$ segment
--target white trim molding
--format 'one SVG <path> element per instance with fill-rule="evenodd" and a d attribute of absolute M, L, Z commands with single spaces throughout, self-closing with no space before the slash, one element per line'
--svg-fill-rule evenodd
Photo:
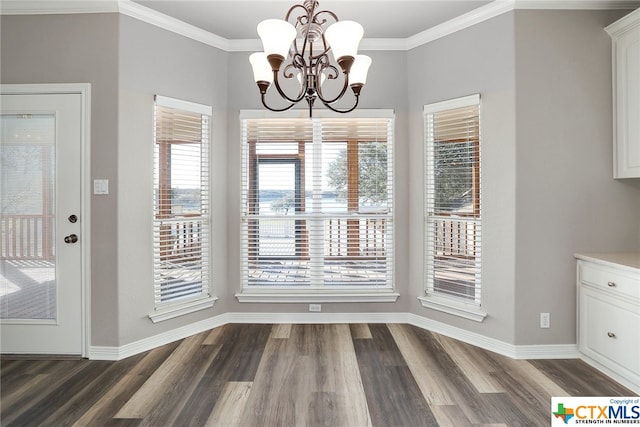
<path fill-rule="evenodd" d="M 95 13 L 119 13 L 192 39 L 227 52 L 247 52 L 261 50 L 261 42 L 256 39 L 246 39 L 230 40 L 129 0 L 74 0 L 3 0 L 0 4 L 0 15 L 72 14 Z M 640 1 L 636 0 L 495 0 L 487 4 L 469 12 L 407 38 L 363 39 L 361 45 L 362 51 L 407 51 L 510 11 L 531 9 L 570 10 L 593 10 L 634 9 L 640 6 Z"/>
<path fill-rule="evenodd" d="M 0 14 L 5 15 L 36 15 L 59 14 L 76 14 L 99 13 L 117 13 L 119 10 L 118 0 L 104 0 L 98 1 L 82 0 L 4 0 L 0 4 Z"/>
<path fill-rule="evenodd" d="M 121 346 L 110 347 L 106 346 L 93 346 L 90 348 L 89 359 L 96 360 L 120 360 L 170 343 L 230 323 L 228 314 L 223 314 L 162 333 L 135 341 Z"/>
<path fill-rule="evenodd" d="M 483 322 L 487 315 L 477 304 L 468 304 L 450 299 L 433 295 L 419 296 L 418 299 L 423 307 L 443 312 L 478 322 Z"/>
<path fill-rule="evenodd" d="M 494 0 L 494 1 L 460 16 L 430 28 L 407 39 L 407 50 L 415 48 L 454 33 L 510 11 L 514 10 L 516 3 L 512 0 Z"/>
<path fill-rule="evenodd" d="M 212 308 L 215 302 L 218 298 L 214 296 L 209 296 L 209 297 L 169 307 L 165 307 L 147 315 L 153 323 L 157 323 L 163 321 L 205 309 Z"/>
<path fill-rule="evenodd" d="M 233 312 L 220 315 L 156 335 L 117 347 L 91 346 L 89 358 L 95 360 L 120 360 L 205 331 L 228 324 L 239 323 L 283 324 L 339 324 L 384 323 L 409 324 L 439 334 L 515 359 L 575 359 L 580 357 L 576 344 L 546 345 L 514 345 L 411 313 L 402 312 L 392 313 L 262 313 Z"/>
<path fill-rule="evenodd" d="M 579 357 L 579 353 L 577 348 L 577 344 L 553 345 L 515 345 L 463 329 L 417 315 L 409 313 L 407 323 L 475 346 L 515 359 L 574 359 Z"/>
<path fill-rule="evenodd" d="M 364 302 L 396 302 L 400 294 L 391 289 L 387 289 L 378 291 L 371 290 L 365 291 L 345 291 L 341 292 L 335 290 L 324 292 L 321 290 L 316 291 L 308 290 L 282 292 L 278 291 L 257 289 L 246 289 L 234 295 L 240 303 L 341 303 Z"/>
<path fill-rule="evenodd" d="M 515 9 L 522 9 L 533 10 L 540 9 L 567 10 L 616 10 L 633 9 L 640 6 L 640 1 L 634 0 L 515 0 Z"/>
<path fill-rule="evenodd" d="M 130 17 L 200 42 L 213 47 L 226 51 L 231 51 L 231 45 L 229 40 L 220 36 L 167 15 L 128 0 L 118 0 L 118 8 L 119 12 Z"/>

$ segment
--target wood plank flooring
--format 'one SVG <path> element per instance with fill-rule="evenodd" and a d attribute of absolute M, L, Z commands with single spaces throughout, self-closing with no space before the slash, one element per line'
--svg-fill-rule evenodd
<path fill-rule="evenodd" d="M 117 362 L 78 360 L 52 360 L 3 357 L 0 361 L 0 426 L 330 426 L 334 427 L 385 426 L 546 426 L 550 424 L 551 396 L 627 396 L 635 394 L 578 360 L 514 360 L 410 325 L 392 324 L 345 324 L 293 325 L 229 324 Z"/>

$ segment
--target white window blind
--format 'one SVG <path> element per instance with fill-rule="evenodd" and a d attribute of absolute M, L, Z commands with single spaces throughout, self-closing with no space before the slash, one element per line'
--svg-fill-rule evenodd
<path fill-rule="evenodd" d="M 472 96 L 425 106 L 425 150 L 426 192 L 425 196 L 426 286 L 426 295 L 434 295 L 479 305 L 481 301 L 481 231 L 480 112 L 479 95 Z"/>
<path fill-rule="evenodd" d="M 393 280 L 393 179 L 393 122 L 392 118 L 358 119 L 341 118 L 289 119 L 242 119 L 242 275 L 244 288 L 295 289 L 340 289 L 391 288 Z"/>
<path fill-rule="evenodd" d="M 154 297 L 156 311 L 173 308 L 177 305 L 189 303 L 211 297 L 209 279 L 209 141 L 211 108 L 202 105 L 156 96 L 155 113 L 154 158 Z"/>

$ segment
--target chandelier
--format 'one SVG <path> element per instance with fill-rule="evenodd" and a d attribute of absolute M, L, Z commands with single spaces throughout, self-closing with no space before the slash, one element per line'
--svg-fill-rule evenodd
<path fill-rule="evenodd" d="M 288 110 L 304 99 L 308 105 L 310 118 L 316 98 L 325 106 L 335 112 L 348 113 L 357 107 L 361 90 L 365 83 L 371 60 L 367 55 L 357 55 L 357 49 L 364 32 L 363 27 L 355 21 L 340 21 L 333 12 L 326 10 L 318 10 L 318 0 L 305 0 L 303 4 L 294 5 L 289 9 L 284 20 L 270 19 L 263 21 L 256 27 L 263 44 L 264 52 L 253 53 L 249 59 L 253 69 L 254 77 L 260 92 L 262 104 L 269 110 L 278 112 Z M 267 104 L 266 95 L 272 83 L 287 105 L 281 108 L 272 108 Z M 353 105 L 345 109 L 336 108 L 333 104 L 342 99 L 350 86 L 354 97 Z M 327 79 L 339 82 L 342 77 L 342 87 L 338 84 L 334 85 L 331 95 L 323 93 L 323 85 Z M 293 83 L 283 88 L 280 79 L 290 79 Z"/>

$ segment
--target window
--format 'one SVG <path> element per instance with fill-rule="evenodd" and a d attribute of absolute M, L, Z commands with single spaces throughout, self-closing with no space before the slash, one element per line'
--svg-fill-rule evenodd
<path fill-rule="evenodd" d="M 481 321 L 485 315 L 480 311 L 481 301 L 481 184 L 480 161 L 480 95 L 466 97 L 425 106 L 425 211 L 426 297 L 421 298 L 423 305 Z"/>
<path fill-rule="evenodd" d="M 391 301 L 398 297 L 393 292 L 393 174 L 392 159 L 393 121 L 388 112 L 386 118 L 343 118 L 285 119 L 246 118 L 242 119 L 242 267 L 243 291 L 237 295 L 240 301 Z"/>
<path fill-rule="evenodd" d="M 154 292 L 155 312 L 149 316 L 154 322 L 167 319 L 213 305 L 209 279 L 209 184 L 208 161 L 211 108 L 194 103 L 156 96 L 155 112 L 154 159 L 154 229 L 153 238 L 154 260 Z"/>

